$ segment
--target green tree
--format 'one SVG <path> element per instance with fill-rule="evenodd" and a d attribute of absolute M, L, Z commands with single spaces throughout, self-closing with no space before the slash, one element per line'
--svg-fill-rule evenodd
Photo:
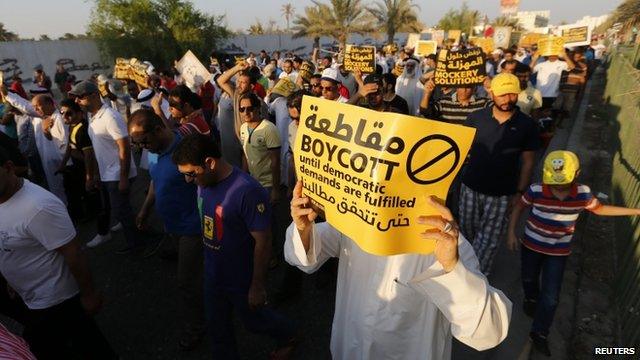
<path fill-rule="evenodd" d="M 469 34 L 473 33 L 472 29 L 483 19 L 479 11 L 473 10 L 469 8 L 466 2 L 464 2 L 459 10 L 451 9 L 438 21 L 437 28 L 445 30 L 461 30 Z"/>
<path fill-rule="evenodd" d="M 19 38 L 17 34 L 8 30 L 5 28 L 3 23 L 0 23 L 0 41 L 15 41 L 19 40 Z"/>
<path fill-rule="evenodd" d="M 510 27 L 515 31 L 523 30 L 517 18 L 505 16 L 499 16 L 493 20 L 492 25 L 494 27 Z"/>
<path fill-rule="evenodd" d="M 323 11 L 320 6 L 316 4 L 316 5 L 305 7 L 305 15 L 299 15 L 293 20 L 294 25 L 292 29 L 294 39 L 305 37 L 313 38 L 314 48 L 319 48 L 320 37 L 324 35 L 323 22 L 321 10 Z"/>
<path fill-rule="evenodd" d="M 200 59 L 205 59 L 217 44 L 229 36 L 229 32 L 223 25 L 224 16 L 211 16 L 196 10 L 189 0 L 95 0 L 95 5 L 92 11 L 88 35 L 95 38 L 101 51 L 108 57 L 133 57 L 150 61 L 157 67 L 166 67 L 172 65 L 174 60 L 178 59 L 188 50 L 192 50 Z"/>
<path fill-rule="evenodd" d="M 41 34 L 38 40 L 41 41 L 49 41 L 52 39 L 47 35 L 45 34 Z"/>
<path fill-rule="evenodd" d="M 616 23 L 622 23 L 624 28 L 628 29 L 640 24 L 640 0 L 626 0 L 618 6 L 613 12 L 607 23 L 609 23 L 609 27 Z"/>
<path fill-rule="evenodd" d="M 250 35 L 261 35 L 265 34 L 264 28 L 261 22 L 257 19 L 256 19 L 254 24 L 250 25 L 248 29 L 247 28 L 247 33 Z"/>
<path fill-rule="evenodd" d="M 396 32 L 421 32 L 424 26 L 418 19 L 415 9 L 420 9 L 417 5 L 413 4 L 411 0 L 383 0 L 375 3 L 373 7 L 366 8 L 377 20 L 377 27 L 385 30 L 387 35 L 387 43 L 392 45 Z"/>
<path fill-rule="evenodd" d="M 295 9 L 291 3 L 287 3 L 287 4 L 282 5 L 281 11 L 284 18 L 285 18 L 286 24 L 286 29 L 288 33 L 290 30 L 290 21 L 293 17 L 294 15 Z"/>

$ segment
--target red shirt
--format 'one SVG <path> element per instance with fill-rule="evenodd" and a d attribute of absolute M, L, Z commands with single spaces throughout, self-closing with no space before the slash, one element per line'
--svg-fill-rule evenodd
<path fill-rule="evenodd" d="M 25 90 L 21 84 L 19 82 L 15 81 L 11 84 L 10 89 L 11 91 L 17 94 L 25 99 L 29 100 L 28 96 Z"/>
<path fill-rule="evenodd" d="M 264 88 L 261 84 L 257 83 L 253 86 L 253 92 L 257 95 L 262 99 L 264 99 L 266 96 L 266 92 Z"/>
<path fill-rule="evenodd" d="M 210 81 L 206 81 L 205 83 L 201 85 L 198 89 L 198 94 L 200 97 L 202 104 L 202 110 L 213 110 L 214 106 L 214 102 L 215 88 Z"/>
<path fill-rule="evenodd" d="M 190 134 L 198 133 L 206 135 L 210 135 L 210 128 L 205 120 L 201 110 L 197 110 L 189 115 L 182 119 L 181 123 L 177 129 L 177 130 L 181 135 L 186 136 Z"/>
<path fill-rule="evenodd" d="M 172 79 L 169 78 L 169 80 L 162 79 L 161 82 L 161 86 L 168 90 L 169 91 L 176 87 L 177 83 Z"/>

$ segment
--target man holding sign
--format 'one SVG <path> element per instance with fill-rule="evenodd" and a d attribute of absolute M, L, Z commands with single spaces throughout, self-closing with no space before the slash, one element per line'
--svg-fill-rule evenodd
<path fill-rule="evenodd" d="M 287 261 L 308 273 L 316 271 L 331 257 L 339 258 L 336 302 L 331 343 L 331 352 L 334 359 L 445 359 L 451 356 L 451 334 L 460 341 L 478 350 L 484 350 L 496 346 L 506 337 L 511 314 L 511 303 L 502 292 L 491 287 L 479 270 L 477 259 L 470 244 L 461 236 L 449 210 L 430 196 L 426 202 L 439 213 L 434 216 L 420 216 L 417 220 L 426 230 L 420 235 L 425 241 L 436 240 L 435 250 L 432 255 L 406 254 L 387 256 L 375 256 L 364 251 L 352 240 L 327 223 L 314 223 L 318 213 L 308 197 L 302 195 L 303 184 L 300 180 L 295 187 L 291 207 L 293 223 L 288 230 L 285 251 Z"/>
<path fill-rule="evenodd" d="M 293 223 L 288 229 L 285 250 L 285 260 L 306 272 L 314 272 L 332 257 L 339 259 L 336 302 L 331 349 L 335 359 L 441 359 L 450 357 L 450 334 L 476 349 L 487 349 L 496 345 L 507 335 L 511 304 L 501 292 L 490 287 L 478 267 L 478 262 L 469 243 L 460 236 L 450 211 L 426 195 L 444 197 L 472 142 L 474 130 L 467 127 L 391 113 L 371 110 L 305 96 L 294 151 L 299 179 L 291 203 Z M 320 211 L 324 213 L 325 223 L 313 224 Z"/>

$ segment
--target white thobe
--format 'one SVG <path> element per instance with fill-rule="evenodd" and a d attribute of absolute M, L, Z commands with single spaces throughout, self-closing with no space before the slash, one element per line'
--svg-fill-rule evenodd
<path fill-rule="evenodd" d="M 278 129 L 281 141 L 280 153 L 281 165 L 281 175 L 280 179 L 281 183 L 289 186 L 288 182 L 289 164 L 289 151 L 288 131 L 291 120 L 288 110 L 286 97 L 278 97 L 269 104 L 269 114 L 275 118 L 275 124 Z"/>
<path fill-rule="evenodd" d="M 407 101 L 409 111 L 409 115 L 414 115 L 418 114 L 419 109 L 419 105 L 423 94 L 424 88 L 422 84 L 419 80 L 417 75 L 412 78 L 401 75 L 396 82 L 395 93 L 403 98 Z M 417 68 L 416 71 L 420 71 Z"/>
<path fill-rule="evenodd" d="M 308 273 L 315 271 L 329 258 L 338 256 L 339 262 L 335 310 L 330 347 L 333 359 L 344 360 L 387 359 L 405 360 L 446 359 L 451 358 L 451 336 L 478 350 L 489 349 L 499 344 L 507 335 L 511 314 L 511 303 L 502 292 L 491 287 L 479 269 L 478 261 L 470 244 L 460 235 L 458 248 L 460 260 L 451 272 L 446 273 L 433 255 L 408 254 L 389 256 L 375 256 L 361 250 L 353 241 L 326 223 L 314 224 L 309 252 L 305 251 L 298 232 L 293 224 L 288 228 L 285 246 L 285 258 L 291 264 Z"/>
<path fill-rule="evenodd" d="M 21 111 L 22 113 L 32 117 L 32 121 L 36 146 L 43 168 L 49 191 L 55 195 L 66 204 L 67 202 L 63 184 L 63 176 L 60 174 L 55 174 L 60 165 L 65 153 L 68 141 L 68 130 L 63 118 L 57 109 L 51 116 L 53 123 L 50 132 L 52 139 L 47 139 L 42 128 L 42 119 L 30 102 L 16 94 L 10 93 L 5 98 L 14 107 Z"/>

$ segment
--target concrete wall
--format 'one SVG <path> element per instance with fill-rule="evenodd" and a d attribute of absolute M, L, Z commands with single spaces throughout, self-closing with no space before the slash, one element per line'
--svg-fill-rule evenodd
<path fill-rule="evenodd" d="M 280 50 L 283 52 L 291 51 L 299 55 L 307 55 L 312 53 L 313 38 L 305 38 L 293 39 L 291 35 L 285 34 L 274 34 L 272 35 L 238 35 L 229 39 L 222 47 L 226 50 L 238 50 L 247 53 L 250 51 L 256 53 L 263 49 L 269 52 Z M 380 34 L 376 37 L 356 35 L 354 34 L 349 37 L 348 43 L 355 44 L 383 46 L 386 41 L 386 34 Z M 337 46 L 337 42 L 331 38 L 325 37 L 321 37 L 320 42 L 321 48 L 328 49 L 333 46 Z M 408 36 L 408 33 L 398 33 L 395 37 L 396 43 L 404 45 Z"/>
<path fill-rule="evenodd" d="M 56 63 L 62 61 L 67 69 L 80 80 L 84 79 L 95 73 L 108 73 L 112 71 L 113 64 L 109 63 L 105 64 L 101 59 L 96 43 L 91 40 L 55 40 L 51 41 L 28 41 L 0 42 L 0 71 L 4 71 L 5 80 L 16 74 L 20 74 L 27 90 L 32 87 L 33 68 L 39 64 L 43 66 L 45 72 L 53 79 L 56 69 Z"/>
<path fill-rule="evenodd" d="M 42 65 L 45 71 L 52 79 L 56 69 L 56 63 L 62 61 L 67 69 L 80 80 L 84 79 L 95 73 L 112 73 L 113 61 L 103 62 L 95 42 L 91 40 L 53 40 L 51 41 L 28 41 L 0 42 L 0 71 L 4 71 L 5 81 L 15 74 L 20 74 L 27 90 L 32 87 L 33 68 L 38 65 Z M 251 51 L 257 53 L 264 48 L 269 52 L 280 50 L 284 52 L 291 51 L 297 55 L 306 56 L 312 53 L 313 39 L 309 38 L 293 39 L 291 35 L 285 34 L 275 34 L 273 35 L 240 35 L 232 37 L 219 47 L 224 51 L 231 52 L 247 53 Z M 382 46 L 386 40 L 386 34 L 380 34 L 376 37 L 355 35 L 350 36 L 348 43 Z M 327 49 L 337 46 L 337 42 L 330 38 L 322 37 L 320 43 L 322 48 Z M 408 34 L 400 33 L 395 38 L 397 44 L 405 45 Z"/>

